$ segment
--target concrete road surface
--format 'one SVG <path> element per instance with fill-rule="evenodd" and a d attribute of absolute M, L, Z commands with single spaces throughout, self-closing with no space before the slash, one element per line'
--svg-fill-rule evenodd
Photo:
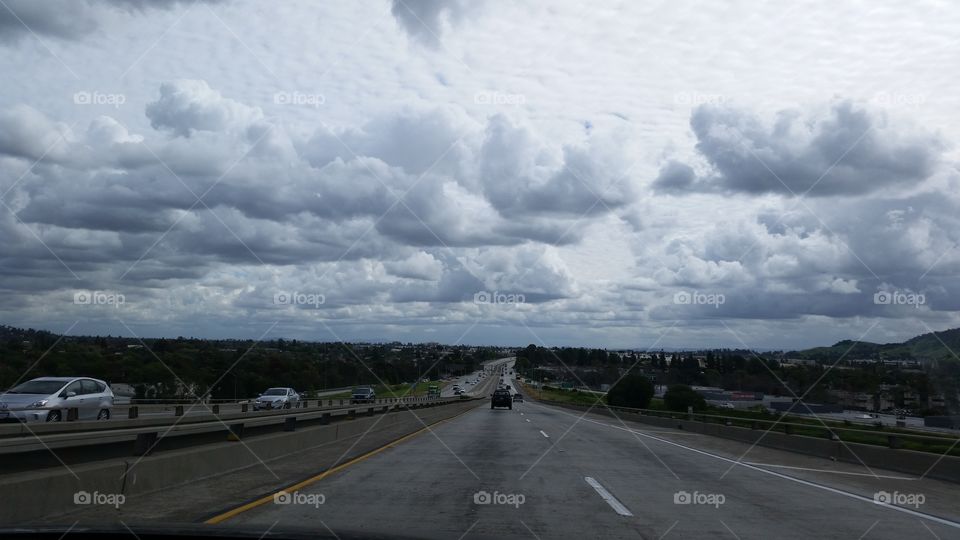
<path fill-rule="evenodd" d="M 443 397 L 450 397 L 455 395 L 453 387 L 458 384 L 464 391 L 467 395 L 482 395 L 491 392 L 494 387 L 488 384 L 491 378 L 499 380 L 500 367 L 505 365 L 512 366 L 516 360 L 512 357 L 503 358 L 487 363 L 482 370 L 476 371 L 468 375 L 456 378 L 443 388 L 441 395 Z M 470 380 L 475 384 L 467 384 Z"/>
<path fill-rule="evenodd" d="M 307 529 L 325 533 L 346 531 L 433 538 L 844 538 L 960 538 L 960 489 L 955 485 L 932 480 L 903 479 L 903 475 L 874 471 L 769 449 L 750 449 L 750 466 L 733 464 L 748 445 L 672 430 L 662 430 L 592 414 L 586 415 L 529 401 L 510 410 L 491 410 L 487 404 L 394 447 L 356 463 L 296 493 L 288 504 L 268 503 L 243 512 L 223 524 L 259 530 Z M 892 494 L 905 504 L 901 509 L 873 503 L 873 494 L 882 490 Z"/>

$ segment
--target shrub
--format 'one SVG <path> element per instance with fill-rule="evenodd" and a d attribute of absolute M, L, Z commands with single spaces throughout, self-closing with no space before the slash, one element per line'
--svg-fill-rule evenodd
<path fill-rule="evenodd" d="M 627 375 L 617 382 L 607 393 L 607 401 L 609 405 L 615 406 L 644 409 L 649 407 L 650 402 L 654 394 L 654 387 L 647 377 L 640 375 Z"/>
<path fill-rule="evenodd" d="M 683 412 L 688 411 L 688 407 L 693 407 L 693 411 L 701 411 L 706 409 L 707 406 L 704 397 L 690 387 L 685 385 L 674 385 L 669 387 L 667 391 L 664 395 L 664 402 L 668 410 Z"/>

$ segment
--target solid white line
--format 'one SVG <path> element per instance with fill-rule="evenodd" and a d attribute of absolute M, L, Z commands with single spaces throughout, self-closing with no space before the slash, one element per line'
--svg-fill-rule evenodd
<path fill-rule="evenodd" d="M 620 515 L 625 516 L 633 516 L 633 514 L 618 500 L 604 488 L 601 484 L 591 477 L 585 477 L 584 480 L 595 489 L 600 496 Z"/>
<path fill-rule="evenodd" d="M 750 462 L 741 462 L 751 465 L 765 467 L 781 468 L 814 472 L 821 472 L 835 474 L 861 476 L 867 476 L 873 478 L 879 478 L 914 481 L 919 479 L 918 478 L 910 477 L 883 475 L 877 475 L 866 473 L 861 473 L 845 471 L 838 471 L 826 469 L 820 469 L 783 465 L 766 463 Z"/>
<path fill-rule="evenodd" d="M 549 438 L 549 434 L 548 436 L 543 430 L 540 430 L 540 432 L 545 438 Z"/>
<path fill-rule="evenodd" d="M 590 419 L 584 416 L 581 420 L 599 425 L 632 433 L 693 452 L 747 468 L 759 472 L 797 483 L 854 499 L 873 504 L 921 518 L 937 522 L 951 527 L 960 529 L 960 523 L 928 514 L 902 507 L 888 504 L 878 504 L 872 498 L 830 487 L 772 471 L 748 464 L 744 462 L 731 459 L 655 436 L 650 435 L 645 432 L 605 423 Z M 573 417 L 578 416 L 564 411 L 555 411 Z"/>

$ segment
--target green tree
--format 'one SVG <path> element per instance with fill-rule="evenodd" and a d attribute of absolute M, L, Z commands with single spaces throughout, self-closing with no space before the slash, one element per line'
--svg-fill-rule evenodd
<path fill-rule="evenodd" d="M 698 411 L 706 409 L 706 402 L 704 398 L 690 387 L 685 385 L 674 385 L 669 387 L 667 391 L 664 395 L 664 403 L 667 409 L 675 411 L 685 412 L 688 408 L 692 406 L 694 411 Z"/>
<path fill-rule="evenodd" d="M 648 408 L 651 400 L 654 394 L 654 387 L 648 378 L 642 375 L 634 374 L 629 374 L 616 383 L 607 393 L 607 400 L 609 405 L 634 408 Z"/>

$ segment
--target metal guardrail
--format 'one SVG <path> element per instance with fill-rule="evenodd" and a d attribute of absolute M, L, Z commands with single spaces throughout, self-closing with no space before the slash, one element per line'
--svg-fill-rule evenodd
<path fill-rule="evenodd" d="M 268 409 L 256 411 L 244 404 L 229 408 L 195 402 L 188 407 L 183 405 L 161 406 L 143 406 L 115 407 L 113 411 L 127 409 L 127 419 L 114 418 L 108 421 L 77 421 L 75 412 L 62 415 L 73 420 L 61 422 L 45 422 L 31 423 L 11 422 L 0 425 L 0 441 L 7 437 L 16 436 L 26 436 L 37 433 L 75 432 L 80 430 L 91 431 L 104 431 L 142 425 L 190 424 L 205 421 L 215 417 L 253 418 L 271 415 L 295 414 L 304 410 L 331 410 L 335 409 L 392 405 L 415 405 L 451 399 L 444 398 L 409 397 L 405 398 L 382 398 L 370 403 L 352 403 L 350 399 L 306 400 L 289 409 Z M 139 417 L 142 407 L 147 411 L 160 407 L 171 412 L 170 416 Z M 66 409 L 65 411 L 76 411 L 76 409 Z"/>
<path fill-rule="evenodd" d="M 484 390 L 491 383 L 492 378 L 464 395 L 432 398 L 421 396 L 378 398 L 371 403 L 355 404 L 349 399 L 306 399 L 289 409 L 252 411 L 248 403 L 206 403 L 198 400 L 182 403 L 156 404 L 141 404 L 114 407 L 114 411 L 127 409 L 127 418 L 104 421 L 78 421 L 75 409 L 68 409 L 62 417 L 71 421 L 63 422 L 14 423 L 0 424 L 0 454 L 4 454 L 135 441 L 135 453 L 154 446 L 155 441 L 162 438 L 227 431 L 238 438 L 245 427 L 257 427 L 282 424 L 285 430 L 295 429 L 297 421 L 319 421 L 321 425 L 337 417 L 351 418 L 361 414 L 370 415 L 395 411 L 459 403 L 465 400 L 485 399 Z M 140 417 L 141 408 L 145 410 L 172 410 L 173 416 Z M 193 413 L 198 408 L 204 412 Z"/>
<path fill-rule="evenodd" d="M 255 414 L 243 413 L 206 414 L 183 417 L 174 423 L 166 418 L 145 419 L 130 421 L 102 422 L 91 421 L 51 424 L 2 426 L 23 429 L 18 433 L 7 433 L 0 440 L 0 455 L 34 451 L 81 447 L 134 441 L 133 455 L 142 455 L 155 446 L 157 440 L 165 438 L 223 432 L 240 439 L 245 428 L 282 425 L 285 431 L 295 431 L 297 423 L 318 421 L 322 425 L 336 419 L 349 419 L 359 416 L 369 416 L 391 412 L 439 406 L 462 402 L 461 397 L 403 402 L 340 406 L 333 408 L 300 408 L 264 412 Z"/>
<path fill-rule="evenodd" d="M 695 421 L 707 424 L 719 424 L 727 426 L 740 427 L 756 430 L 769 430 L 791 435 L 803 435 L 803 432 L 818 432 L 822 438 L 833 440 L 845 440 L 842 434 L 853 434 L 875 439 L 879 441 L 885 439 L 885 445 L 856 438 L 850 441 L 879 446 L 886 446 L 890 448 L 903 448 L 905 442 L 915 442 L 928 445 L 932 443 L 950 448 L 960 447 L 960 437 L 911 432 L 900 428 L 885 427 L 880 429 L 871 430 L 839 426 L 792 422 L 775 419 L 758 419 L 746 417 L 709 414 L 696 412 L 692 413 L 603 405 L 593 407 L 598 413 L 608 409 L 612 411 L 677 420 Z M 586 408 L 588 406 L 537 398 L 541 402 L 553 404 Z"/>
<path fill-rule="evenodd" d="M 227 410 L 234 408 L 242 412 L 251 412 L 253 408 L 252 402 L 210 402 L 202 400 L 187 401 L 183 400 L 171 400 L 171 403 L 157 403 L 115 404 L 112 409 L 112 420 L 116 421 L 118 416 L 125 416 L 129 419 L 138 418 L 141 411 L 146 413 L 169 412 L 175 417 L 184 415 L 194 410 L 206 410 L 218 415 L 223 408 Z M 73 422 L 79 420 L 79 409 L 75 408 L 43 407 L 23 407 L 21 408 L 5 408 L 4 412 L 27 411 L 61 411 L 61 421 Z M 317 402 L 317 407 L 323 407 L 325 402 L 327 407 L 333 407 L 359 404 L 350 399 L 322 399 L 313 398 L 298 401 L 287 410 L 311 407 L 311 402 Z M 416 403 L 430 399 L 425 396 L 410 396 L 394 398 L 379 398 L 368 404 Z M 7 418 L 6 426 L 17 425 L 18 421 L 12 418 Z M 0 424 L 0 438 L 6 432 L 4 424 Z M 60 424 L 56 421 L 54 425 Z"/>

